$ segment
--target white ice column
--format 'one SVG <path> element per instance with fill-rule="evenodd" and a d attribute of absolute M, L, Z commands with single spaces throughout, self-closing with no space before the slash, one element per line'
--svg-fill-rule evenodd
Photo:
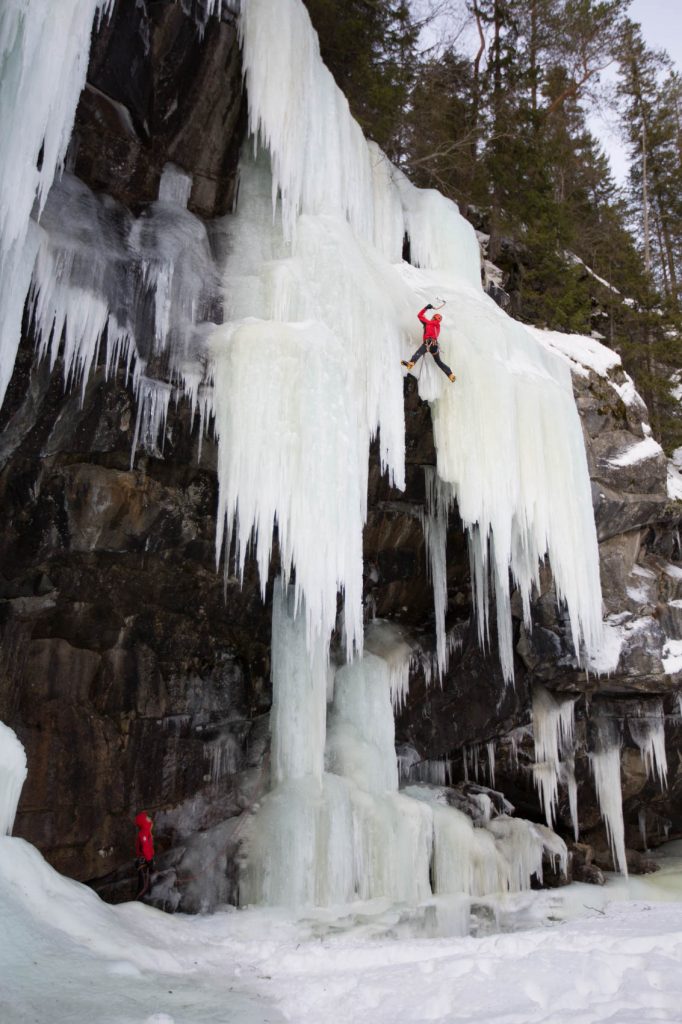
<path fill-rule="evenodd" d="M 436 632 L 436 662 L 437 674 L 439 681 L 447 669 L 448 655 L 445 625 L 447 610 L 447 573 L 446 552 L 448 519 L 452 498 L 451 488 L 439 480 L 435 467 L 425 466 L 426 511 L 422 521 L 428 569 L 432 584 L 433 591 Z"/>
<path fill-rule="evenodd" d="M 281 579 L 275 583 L 273 598 L 272 643 L 273 702 L 270 716 L 271 732 L 271 773 L 273 788 L 263 800 L 257 814 L 248 823 L 244 838 L 246 857 L 240 875 L 240 902 L 296 906 L 342 902 L 353 897 L 352 811 L 346 780 L 323 776 L 327 683 L 326 644 L 320 639 L 312 653 L 307 649 L 305 608 L 298 608 L 295 589 L 282 587 Z"/>
<path fill-rule="evenodd" d="M 624 875 L 628 874 L 625 843 L 621 779 L 621 745 L 620 736 L 616 724 L 607 720 L 598 721 L 597 749 L 589 755 L 599 805 L 604 821 L 615 865 Z"/>
<path fill-rule="evenodd" d="M 272 741 L 272 779 L 274 785 L 307 777 L 319 783 L 323 774 L 326 725 L 327 666 L 323 642 L 318 642 L 313 652 L 308 651 L 306 634 L 305 615 L 302 609 L 296 614 L 296 595 L 293 587 L 286 588 L 276 581 L 273 596 L 272 641 L 272 671 L 273 697 L 270 721 Z"/>
<path fill-rule="evenodd" d="M 11 834 L 22 787 L 27 775 L 27 763 L 25 751 L 23 746 L 12 729 L 0 722 L 0 837 Z"/>
<path fill-rule="evenodd" d="M 533 689 L 533 731 L 535 750 L 534 779 L 549 828 L 553 827 L 559 795 L 559 780 L 565 778 L 570 790 L 570 806 L 575 830 L 577 827 L 577 791 L 571 781 L 573 774 L 572 759 L 574 740 L 574 700 L 569 698 L 557 698 L 540 684 Z M 565 764 L 560 763 L 563 755 Z"/>
<path fill-rule="evenodd" d="M 360 789 L 377 794 L 398 790 L 398 769 L 395 748 L 395 733 L 388 664 L 381 658 L 368 654 L 336 671 L 334 686 L 334 698 L 327 745 L 327 764 L 330 770 L 353 780 Z"/>

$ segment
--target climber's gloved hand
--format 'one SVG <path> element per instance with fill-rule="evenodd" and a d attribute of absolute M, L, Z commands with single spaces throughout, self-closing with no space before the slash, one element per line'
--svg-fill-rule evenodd
<path fill-rule="evenodd" d="M 427 304 L 425 308 L 427 310 L 433 309 L 433 305 L 431 304 Z"/>

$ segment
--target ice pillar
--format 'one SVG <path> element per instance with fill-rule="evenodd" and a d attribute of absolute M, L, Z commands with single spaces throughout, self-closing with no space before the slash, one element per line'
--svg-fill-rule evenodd
<path fill-rule="evenodd" d="M 22 787 L 27 775 L 27 763 L 25 751 L 21 743 L 12 729 L 0 722 L 0 836 L 11 834 Z"/>

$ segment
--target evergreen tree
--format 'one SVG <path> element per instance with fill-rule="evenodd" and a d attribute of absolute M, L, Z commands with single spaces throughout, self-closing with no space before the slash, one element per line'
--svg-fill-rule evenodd
<path fill-rule="evenodd" d="M 405 113 L 414 80 L 417 61 L 416 49 L 418 28 L 414 25 L 408 0 L 305 0 L 312 23 L 318 34 L 322 58 L 348 100 L 353 114 L 367 136 L 375 140 L 392 160 L 400 160 L 403 154 Z"/>

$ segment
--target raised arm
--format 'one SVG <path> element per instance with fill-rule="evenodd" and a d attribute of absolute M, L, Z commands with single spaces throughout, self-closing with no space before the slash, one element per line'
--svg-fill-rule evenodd
<path fill-rule="evenodd" d="M 428 318 L 425 315 L 426 311 L 433 308 L 432 304 L 427 304 L 418 314 L 418 318 L 421 322 L 425 324 L 430 322 Z"/>

